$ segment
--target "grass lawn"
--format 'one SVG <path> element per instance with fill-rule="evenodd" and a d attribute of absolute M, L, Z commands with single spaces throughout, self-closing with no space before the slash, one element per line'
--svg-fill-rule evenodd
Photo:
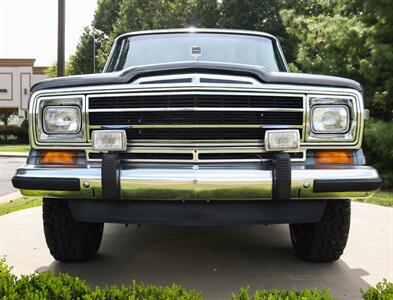
<path fill-rule="evenodd" d="M 0 152 L 29 152 L 30 150 L 30 145 L 0 145 Z"/>
<path fill-rule="evenodd" d="M 0 216 L 13 212 L 20 210 L 38 206 L 42 205 L 42 198 L 40 197 L 24 197 L 2 204 L 0 204 Z"/>
<path fill-rule="evenodd" d="M 360 202 L 379 205 L 389 207 L 393 207 L 393 194 L 392 192 L 388 192 L 380 191 L 376 193 L 375 193 L 373 197 L 369 199 L 359 200 L 356 201 Z"/>

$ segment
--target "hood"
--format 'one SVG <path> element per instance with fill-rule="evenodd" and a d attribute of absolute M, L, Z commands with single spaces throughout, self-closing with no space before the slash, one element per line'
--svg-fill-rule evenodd
<path fill-rule="evenodd" d="M 298 73 L 276 72 L 271 72 L 262 67 L 246 65 L 224 63 L 191 61 L 193 62 L 186 62 L 170 63 L 142 66 L 132 67 L 119 72 L 74 76 L 62 77 L 40 81 L 32 86 L 31 91 L 33 93 L 40 90 L 89 86 L 116 85 L 130 83 L 139 78 L 149 76 L 178 74 L 195 73 L 220 74 L 226 75 L 245 76 L 252 77 L 263 83 L 274 84 L 280 84 L 299 85 L 355 89 L 362 93 L 362 87 L 358 82 L 348 79 L 339 77 Z"/>

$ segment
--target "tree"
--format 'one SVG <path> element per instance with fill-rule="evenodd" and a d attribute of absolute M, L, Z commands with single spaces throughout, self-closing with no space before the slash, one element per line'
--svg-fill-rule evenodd
<path fill-rule="evenodd" d="M 369 29 L 370 33 L 365 44 L 369 51 L 370 56 L 360 61 L 360 73 L 364 76 L 367 83 L 367 87 L 372 92 L 368 94 L 372 100 L 371 103 L 374 115 L 385 120 L 392 120 L 393 116 L 393 6 L 391 0 L 365 0 L 364 2 L 362 19 Z"/>
<path fill-rule="evenodd" d="M 123 0 L 120 5 L 119 16 L 113 27 L 112 35 L 117 36 L 127 32 L 139 30 L 164 29 L 170 28 L 189 27 L 195 19 L 196 15 L 196 8 L 202 8 L 198 6 L 196 0 L 169 0 L 165 1 L 157 0 Z M 199 16 L 204 12 L 198 11 Z"/>
<path fill-rule="evenodd" d="M 96 72 L 96 62 L 95 60 L 97 49 L 99 49 L 105 40 L 104 36 L 102 32 L 90 27 L 85 27 L 78 43 L 75 54 L 70 57 L 69 61 L 70 67 L 72 74 L 88 74 Z M 102 70 L 102 66 L 98 63 L 98 70 Z"/>
<path fill-rule="evenodd" d="M 109 35 L 113 28 L 113 25 L 116 21 L 118 17 L 119 13 L 120 6 L 121 0 L 98 0 L 98 5 L 94 15 L 93 23 L 93 27 L 98 30 L 103 32 L 105 36 Z"/>
<path fill-rule="evenodd" d="M 190 24 L 195 27 L 202 28 L 215 28 L 218 26 L 219 14 L 220 14 L 218 2 L 215 0 L 198 0 L 194 5 L 193 12 L 190 20 Z"/>
<path fill-rule="evenodd" d="M 269 33 L 276 36 L 280 41 L 287 59 L 291 62 L 294 58 L 296 40 L 287 33 L 280 15 L 280 5 L 279 1 L 273 0 L 223 0 L 220 8 L 221 12 L 219 22 L 219 26 L 225 28 L 229 28 L 251 30 L 261 31 Z"/>
<path fill-rule="evenodd" d="M 96 55 L 100 52 L 100 49 L 105 43 L 112 30 L 113 25 L 116 21 L 118 17 L 120 6 L 120 2 L 123 0 L 98 0 L 98 5 L 93 18 L 92 25 L 93 26 L 85 27 L 83 31 L 77 46 L 76 52 L 70 57 L 69 62 L 70 66 L 68 75 L 87 74 L 95 72 L 101 72 L 104 66 L 105 62 Z"/>
<path fill-rule="evenodd" d="M 287 25 L 288 31 L 298 39 L 299 43 L 294 65 L 304 72 L 325 74 L 348 77 L 361 81 L 363 78 L 359 72 L 359 67 L 360 59 L 367 56 L 368 52 L 363 46 L 365 42 L 369 30 L 358 18 L 354 17 L 349 18 L 338 14 L 324 14 L 313 16 L 296 15 L 295 9 L 281 12 Z"/>
<path fill-rule="evenodd" d="M 55 62 L 45 70 L 45 74 L 49 76 L 47 77 L 53 78 L 57 77 L 57 63 Z M 68 76 L 73 75 L 70 64 L 67 62 L 66 61 L 65 68 L 65 76 Z"/>

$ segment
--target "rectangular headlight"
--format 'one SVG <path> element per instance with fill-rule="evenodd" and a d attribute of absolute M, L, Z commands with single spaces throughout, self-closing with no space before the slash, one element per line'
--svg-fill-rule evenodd
<path fill-rule="evenodd" d="M 80 132 L 81 128 L 81 115 L 80 108 L 76 106 L 46 106 L 43 111 L 43 128 L 46 134 L 74 134 Z"/>
<path fill-rule="evenodd" d="M 267 130 L 265 133 L 265 151 L 278 151 L 295 150 L 299 148 L 300 144 L 300 135 L 298 130 Z"/>
<path fill-rule="evenodd" d="M 312 107 L 311 116 L 311 129 L 313 133 L 343 133 L 347 132 L 349 128 L 350 119 L 349 108 L 345 105 L 316 105 Z"/>
<path fill-rule="evenodd" d="M 127 139 L 125 130 L 96 130 L 92 132 L 92 147 L 94 151 L 127 151 Z"/>

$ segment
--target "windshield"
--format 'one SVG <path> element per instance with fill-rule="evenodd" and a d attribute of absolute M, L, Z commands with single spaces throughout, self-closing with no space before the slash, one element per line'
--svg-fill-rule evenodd
<path fill-rule="evenodd" d="M 107 72 L 117 71 L 136 66 L 166 63 L 192 61 L 200 61 L 230 63 L 251 65 L 264 67 L 271 71 L 285 71 L 282 62 L 272 39 L 266 37 L 249 35 L 237 34 L 197 33 L 173 33 L 169 34 L 152 34 L 127 37 L 123 39 L 119 42 L 114 50 L 107 67 Z"/>

